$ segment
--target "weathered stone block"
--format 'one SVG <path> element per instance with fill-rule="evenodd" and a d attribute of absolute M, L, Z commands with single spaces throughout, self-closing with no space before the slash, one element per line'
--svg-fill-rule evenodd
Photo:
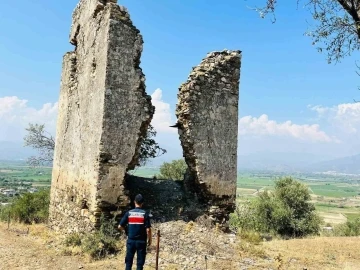
<path fill-rule="evenodd" d="M 154 112 L 150 97 L 145 93 L 145 78 L 139 65 L 143 41 L 139 31 L 133 25 L 125 8 L 118 6 L 115 0 L 81 0 L 73 14 L 70 41 L 77 48 L 64 56 L 59 105 L 59 111 L 52 179 L 50 213 L 50 224 L 53 228 L 68 231 L 90 231 L 96 227 L 102 212 L 115 210 L 128 205 L 129 199 L 124 188 L 124 177 L 127 170 L 134 168 L 137 162 L 141 138 L 145 134 Z"/>
<path fill-rule="evenodd" d="M 241 59 L 241 51 L 226 51 L 210 53 L 191 73 L 186 83 L 182 84 L 179 90 L 176 114 L 178 119 L 179 133 L 185 159 L 190 171 L 185 178 L 185 183 L 188 189 L 197 193 L 202 201 L 212 207 L 208 213 L 221 223 L 227 219 L 229 213 L 234 209 L 236 194 L 237 170 L 238 112 L 239 86 Z"/>

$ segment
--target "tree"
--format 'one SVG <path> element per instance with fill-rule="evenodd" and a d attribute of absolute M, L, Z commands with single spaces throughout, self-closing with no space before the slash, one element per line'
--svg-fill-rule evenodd
<path fill-rule="evenodd" d="M 53 156 L 55 145 L 55 141 L 52 135 L 45 130 L 45 125 L 33 124 L 30 123 L 28 128 L 26 128 L 27 134 L 24 138 L 25 146 L 29 146 L 39 151 L 39 156 L 33 156 L 28 159 L 28 163 L 32 166 L 37 166 L 53 162 Z"/>
<path fill-rule="evenodd" d="M 149 125 L 146 136 L 142 142 L 141 147 L 140 145 L 139 163 L 140 167 L 145 165 L 147 160 L 151 158 L 155 158 L 160 156 L 166 153 L 167 151 L 159 146 L 159 144 L 155 141 L 154 137 L 155 138 L 157 133 L 153 126 Z"/>
<path fill-rule="evenodd" d="M 266 191 L 262 192 L 253 202 L 247 204 L 241 205 L 231 217 L 231 226 L 239 230 L 255 230 L 260 232 L 273 233 L 283 236 L 296 237 L 301 237 L 313 234 L 318 234 L 320 228 L 321 220 L 317 214 L 314 205 L 309 202 L 311 198 L 307 187 L 303 184 L 294 180 L 290 177 L 286 177 L 276 181 L 274 192 Z"/>
<path fill-rule="evenodd" d="M 297 4 L 304 3 L 305 7 L 308 8 L 316 24 L 313 30 L 306 33 L 313 39 L 313 45 L 318 45 L 317 49 L 320 52 L 326 51 L 327 55 L 328 63 L 337 62 L 346 56 L 349 56 L 352 52 L 360 49 L 360 0 L 297 0 Z M 273 14 L 275 23 L 275 13 L 277 2 L 277 0 L 266 0 L 266 6 L 261 8 L 255 8 L 263 19 L 267 14 Z"/>
<path fill-rule="evenodd" d="M 33 156 L 28 159 L 28 163 L 32 166 L 38 166 L 49 163 L 52 163 L 55 146 L 55 141 L 53 136 L 45 130 L 45 125 L 33 124 L 30 123 L 28 128 L 26 128 L 27 134 L 24 138 L 25 146 L 29 146 L 39 151 L 39 156 Z M 140 149 L 139 161 L 138 165 L 141 166 L 145 165 L 145 164 L 148 159 L 157 157 L 162 155 L 166 153 L 166 150 L 160 147 L 159 145 L 154 139 L 157 133 L 152 125 L 149 125 L 146 135 L 142 142 Z"/>
<path fill-rule="evenodd" d="M 0 219 L 6 220 L 7 216 L 6 214 L 10 212 L 11 218 L 16 221 L 28 224 L 46 222 L 49 213 L 50 193 L 50 189 L 45 189 L 35 193 L 25 193 L 20 197 L 14 200 L 12 204 L 7 206 L 2 210 L 2 214 L 0 215 Z"/>
<path fill-rule="evenodd" d="M 176 160 L 171 161 L 173 162 L 168 163 L 166 162 L 161 165 L 160 170 L 160 175 L 156 177 L 162 179 L 178 180 L 182 180 L 186 171 L 187 167 L 187 165 L 183 159 L 180 159 Z"/>
<path fill-rule="evenodd" d="M 276 231 L 281 235 L 296 236 L 294 237 L 304 236 L 318 233 L 321 220 L 316 213 L 314 204 L 308 202 L 311 198 L 308 188 L 303 184 L 289 177 L 285 177 L 275 182 L 275 192 L 270 197 L 274 204 L 274 213 L 270 222 L 275 224 Z M 271 223 L 267 225 L 271 228 Z"/>

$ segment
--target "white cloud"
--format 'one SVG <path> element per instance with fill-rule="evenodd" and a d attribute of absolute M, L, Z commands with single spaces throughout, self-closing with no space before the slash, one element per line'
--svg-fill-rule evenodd
<path fill-rule="evenodd" d="M 153 117 L 152 124 L 158 132 L 175 133 L 177 133 L 177 129 L 168 127 L 174 124 L 177 121 L 172 119 L 172 115 L 170 107 L 170 104 L 163 101 L 162 98 L 162 90 L 158 88 L 154 92 L 151 96 L 152 98 L 152 102 L 155 107 L 155 113 Z"/>
<path fill-rule="evenodd" d="M 58 103 L 47 103 L 38 109 L 28 105 L 28 100 L 22 99 L 16 96 L 7 96 L 5 97 L 0 97 L 0 121 L 1 125 L 0 132 L 0 141 L 21 141 L 26 133 L 25 129 L 29 123 L 34 123 L 45 124 L 46 130 L 53 134 L 55 134 L 58 109 Z M 152 123 L 156 130 L 163 133 L 178 133 L 175 128 L 168 127 L 177 121 L 172 119 L 172 115 L 170 105 L 162 100 L 162 89 L 156 89 L 152 95 L 152 102 L 156 109 Z"/>
<path fill-rule="evenodd" d="M 328 125 L 321 123 L 321 129 L 318 123 L 301 125 L 288 121 L 281 122 L 272 120 L 265 114 L 258 117 L 250 116 L 246 116 L 239 119 L 239 141 L 240 149 L 247 152 L 280 149 L 283 151 L 294 151 L 327 153 L 341 151 L 345 152 L 354 151 L 360 148 L 360 144 L 355 150 L 353 145 L 358 141 L 356 135 L 360 130 L 360 104 L 356 103 L 342 104 L 333 107 L 315 106 L 307 106 L 310 110 L 314 111 L 319 118 L 328 120 L 333 125 Z M 29 105 L 28 101 L 17 97 L 0 97 L 0 141 L 21 141 L 25 133 L 25 129 L 29 123 L 38 123 L 45 124 L 47 129 L 52 133 L 55 132 L 58 107 L 58 103 L 50 103 L 44 104 L 40 109 Z M 181 150 L 177 134 L 177 129 L 168 127 L 176 123 L 176 118 L 174 115 L 172 105 L 163 100 L 162 89 L 156 89 L 152 95 L 152 100 L 153 104 L 156 108 L 152 123 L 162 140 L 167 141 Z M 339 131 L 346 129 L 347 133 Z M 330 129 L 334 127 L 337 129 Z"/>
<path fill-rule="evenodd" d="M 28 106 L 28 101 L 15 96 L 10 97 L 4 97 L 0 98 L 0 120 L 1 124 L 0 135 L 0 140 L 7 141 L 16 141 L 21 140 L 25 134 L 25 129 L 29 123 L 34 123 L 45 124 L 46 128 L 49 132 L 54 133 L 56 126 L 56 120 L 58 107 L 58 103 L 47 103 L 42 106 L 42 108 L 38 109 Z"/>
<path fill-rule="evenodd" d="M 316 112 L 319 118 L 327 120 L 332 126 L 338 129 L 338 132 L 342 132 L 350 134 L 357 134 L 360 130 L 360 103 L 344 103 L 331 107 L 327 107 L 319 105 L 315 106 L 308 106 L 311 110 Z"/>
<path fill-rule="evenodd" d="M 273 120 L 269 120 L 268 116 L 265 113 L 258 118 L 250 116 L 242 117 L 239 121 L 239 135 L 272 136 L 282 136 L 291 137 L 301 141 L 320 142 L 339 142 L 339 140 L 326 134 L 324 131 L 320 130 L 320 126 L 316 124 L 310 125 L 301 125 L 295 124 L 290 121 L 279 123 Z"/>
<path fill-rule="evenodd" d="M 267 115 L 264 114 L 257 118 L 250 116 L 242 117 L 239 121 L 239 136 L 251 136 L 286 137 L 294 139 L 298 141 L 307 142 L 325 142 L 329 143 L 332 142 L 339 143 L 340 141 L 335 137 L 330 136 L 320 129 L 319 125 L 315 124 L 311 125 L 301 125 L 295 124 L 290 121 L 279 123 L 269 119 Z M 152 123 L 156 130 L 160 133 L 177 133 L 176 129 L 168 127 L 176 122 L 172 116 L 173 115 L 169 103 L 164 102 L 162 95 L 162 90 L 157 88 L 152 95 L 152 102 L 156 109 Z"/>

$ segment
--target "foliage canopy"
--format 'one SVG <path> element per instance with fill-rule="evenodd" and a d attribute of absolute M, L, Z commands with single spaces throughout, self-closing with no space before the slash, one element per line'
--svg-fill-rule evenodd
<path fill-rule="evenodd" d="M 302 4 L 309 10 L 315 23 L 315 25 L 305 34 L 311 37 L 313 41 L 313 45 L 317 45 L 318 52 L 327 52 L 327 58 L 329 63 L 339 61 L 346 56 L 349 56 L 352 52 L 360 49 L 360 0 L 296 0 L 297 5 Z M 266 5 L 261 8 L 256 8 L 262 18 L 269 14 L 272 14 L 275 22 L 275 13 L 278 0 L 266 0 Z"/>
<path fill-rule="evenodd" d="M 309 202 L 310 196 L 308 189 L 304 184 L 294 180 L 290 177 L 286 177 L 276 181 L 274 192 L 265 191 L 261 193 L 255 200 L 239 206 L 234 214 L 232 214 L 230 224 L 235 229 L 240 230 L 255 230 L 261 232 L 279 234 L 277 235 L 292 237 L 301 237 L 313 234 L 318 234 L 320 229 L 321 220 L 315 211 L 314 205 Z"/>
<path fill-rule="evenodd" d="M 160 170 L 160 174 L 157 178 L 163 179 L 178 180 L 182 180 L 187 169 L 187 165 L 183 159 L 177 159 L 179 160 L 174 160 L 170 163 L 166 162 L 161 165 Z"/>
<path fill-rule="evenodd" d="M 49 189 L 45 189 L 35 193 L 25 193 L 13 201 L 13 203 L 1 209 L 1 214 L 0 216 L 2 220 L 7 220 L 8 215 L 10 212 L 10 218 L 15 221 L 27 224 L 38 223 L 42 223 L 47 221 L 49 213 L 50 191 Z"/>
<path fill-rule="evenodd" d="M 157 133 L 155 129 L 152 125 L 149 125 L 146 137 L 144 138 L 140 147 L 139 159 L 139 163 L 140 167 L 145 165 L 147 160 L 158 157 L 166 153 L 167 151 L 159 146 L 159 144 L 155 141 L 154 137 L 155 138 Z"/>
<path fill-rule="evenodd" d="M 53 156 L 55 145 L 55 140 L 53 136 L 45 130 L 45 125 L 33 124 L 30 123 L 28 128 L 26 128 L 27 134 L 24 138 L 25 146 L 29 146 L 39 151 L 39 156 L 33 156 L 28 159 L 28 163 L 32 166 L 38 166 L 49 163 L 53 162 Z"/>

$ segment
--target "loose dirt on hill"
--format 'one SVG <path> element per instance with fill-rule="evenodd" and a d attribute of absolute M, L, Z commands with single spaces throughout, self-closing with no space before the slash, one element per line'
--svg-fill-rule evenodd
<path fill-rule="evenodd" d="M 5 229 L 5 225 L 0 225 L 0 270 L 17 269 L 67 269 L 78 269 L 81 264 L 76 257 L 65 257 L 60 255 L 56 250 L 48 248 L 40 238 L 31 236 L 26 234 L 26 229 L 22 228 L 15 231 L 8 231 Z"/>
<path fill-rule="evenodd" d="M 162 232 L 159 270 L 176 270 L 189 269 L 193 270 L 212 269 L 220 270 L 271 269 L 276 270 L 280 269 L 334 270 L 340 269 L 351 270 L 360 269 L 360 238 L 356 237 L 343 238 L 327 237 L 287 240 L 275 240 L 257 245 L 250 244 L 230 234 L 225 234 L 214 229 L 208 229 L 192 222 L 173 221 L 154 224 L 154 231 L 159 228 Z M 44 225 L 27 227 L 17 224 L 12 224 L 8 232 L 6 224 L 0 223 L 0 270 L 20 269 L 29 270 L 35 269 L 40 270 L 61 270 L 86 269 L 92 270 L 111 269 L 124 269 L 124 250 L 116 256 L 100 261 L 91 261 L 88 257 L 81 255 L 64 256 L 64 248 L 61 243 L 63 236 L 50 231 Z M 154 237 L 153 246 L 148 256 L 144 270 L 150 270 L 155 269 L 155 239 Z"/>

